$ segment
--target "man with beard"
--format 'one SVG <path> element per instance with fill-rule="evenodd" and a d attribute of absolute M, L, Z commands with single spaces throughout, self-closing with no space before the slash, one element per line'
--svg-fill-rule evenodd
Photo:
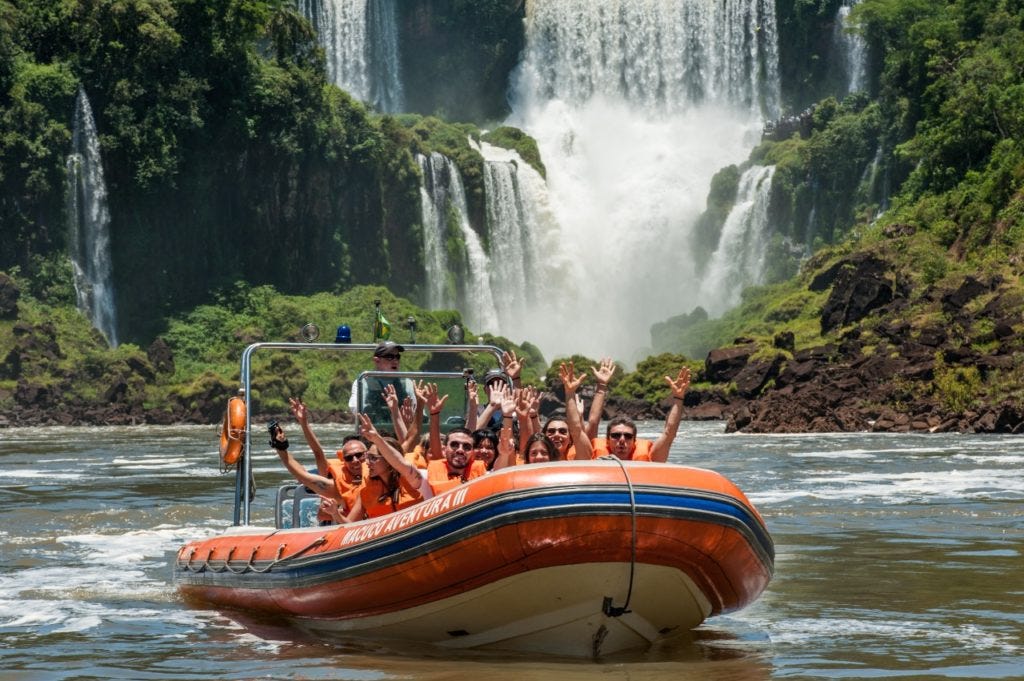
<path fill-rule="evenodd" d="M 457 427 L 449 432 L 443 448 L 444 458 L 429 461 L 427 470 L 429 483 L 435 496 L 451 489 L 469 480 L 487 474 L 487 468 L 483 461 L 475 460 L 472 456 L 474 445 L 472 433 L 468 429 Z M 435 419 L 431 418 L 431 429 Z"/>

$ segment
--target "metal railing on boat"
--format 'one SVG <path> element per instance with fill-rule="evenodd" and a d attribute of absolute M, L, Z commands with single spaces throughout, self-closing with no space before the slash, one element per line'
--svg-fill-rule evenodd
<path fill-rule="evenodd" d="M 247 526 L 250 522 L 250 508 L 254 491 L 253 485 L 246 483 L 253 480 L 251 448 L 252 444 L 251 430 L 252 406 L 251 400 L 252 370 L 252 358 L 257 351 L 264 350 L 335 353 L 366 352 L 372 354 L 378 344 L 287 342 L 261 342 L 249 345 L 242 353 L 240 375 L 242 384 L 240 390 L 245 400 L 245 427 L 243 453 L 237 469 L 233 524 Z M 440 354 L 489 353 L 495 357 L 497 365 L 501 367 L 502 349 L 489 345 L 420 344 L 403 344 L 404 352 Z M 362 384 L 361 379 L 384 376 L 396 379 L 408 378 L 415 379 L 459 378 L 464 374 L 460 372 L 419 372 L 397 371 L 392 372 L 366 371 L 360 374 L 353 383 L 353 389 Z M 363 397 L 360 390 L 357 400 L 357 410 L 361 409 Z"/>

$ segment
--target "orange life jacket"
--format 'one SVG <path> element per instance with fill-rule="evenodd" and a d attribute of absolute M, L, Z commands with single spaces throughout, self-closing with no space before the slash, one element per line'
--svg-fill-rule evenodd
<path fill-rule="evenodd" d="M 404 457 L 406 462 L 418 468 L 424 469 L 427 468 L 427 461 L 424 455 L 424 448 L 418 444 L 412 452 L 405 453 Z"/>
<path fill-rule="evenodd" d="M 408 484 L 403 477 L 399 479 L 399 494 L 397 502 L 389 494 L 384 482 L 376 478 L 368 478 L 360 489 L 359 493 L 365 514 L 369 518 L 379 517 L 408 507 L 422 501 L 423 497 L 419 491 Z"/>
<path fill-rule="evenodd" d="M 637 438 L 635 441 L 635 447 L 631 455 L 628 460 L 639 461 L 652 461 L 651 455 L 654 443 L 649 440 Z M 596 459 L 600 457 L 610 455 L 610 449 L 606 438 L 597 438 L 591 440 L 592 450 L 592 458 Z"/>
<path fill-rule="evenodd" d="M 428 474 L 428 481 L 435 495 L 445 492 L 469 480 L 485 475 L 488 471 L 483 461 L 473 460 L 460 474 L 451 472 L 446 459 L 429 461 L 427 468 Z"/>
<path fill-rule="evenodd" d="M 343 517 L 351 511 L 363 485 L 364 481 L 368 479 L 368 472 L 364 463 L 361 481 L 357 482 L 343 461 L 327 461 L 328 471 L 327 476 L 333 480 L 336 491 L 343 501 L 343 506 L 340 510 Z M 324 511 L 318 511 L 318 520 L 333 522 L 332 516 Z"/>

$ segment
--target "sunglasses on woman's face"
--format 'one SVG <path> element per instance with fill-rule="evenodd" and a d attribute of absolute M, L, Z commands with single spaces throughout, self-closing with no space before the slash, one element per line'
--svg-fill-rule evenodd
<path fill-rule="evenodd" d="M 365 458 L 368 464 L 372 464 L 382 461 L 383 457 L 378 455 L 372 455 L 368 454 Z"/>
<path fill-rule="evenodd" d="M 568 429 L 565 427 L 550 427 L 545 430 L 546 434 L 560 434 L 564 435 L 568 434 Z"/>

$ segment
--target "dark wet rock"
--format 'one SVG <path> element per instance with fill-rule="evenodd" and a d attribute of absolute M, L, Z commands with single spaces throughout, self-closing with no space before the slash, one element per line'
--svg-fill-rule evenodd
<path fill-rule="evenodd" d="M 835 344 L 826 344 L 828 345 L 817 346 L 800 350 L 794 353 L 793 360 L 801 362 L 811 360 L 828 363 L 837 356 L 838 348 Z"/>
<path fill-rule="evenodd" d="M 20 296 L 20 290 L 15 281 L 6 272 L 0 272 L 0 319 L 13 319 L 17 317 L 18 313 L 18 303 Z"/>
<path fill-rule="evenodd" d="M 873 256 L 867 256 L 844 261 L 836 273 L 832 285 L 832 292 L 823 307 L 820 319 L 822 333 L 827 333 L 835 329 L 865 318 L 869 313 L 890 303 L 897 297 L 903 295 L 894 282 L 895 275 L 890 264 L 884 260 Z"/>
<path fill-rule="evenodd" d="M 12 348 L 0 363 L 0 379 L 18 379 L 21 375 L 22 371 L 23 357 L 22 352 L 17 348 Z"/>
<path fill-rule="evenodd" d="M 798 383 L 806 382 L 815 376 L 820 366 L 820 362 L 816 360 L 811 359 L 803 361 L 793 361 L 787 362 L 784 368 L 780 373 L 776 383 L 780 388 Z"/>
<path fill-rule="evenodd" d="M 757 350 L 756 344 L 748 343 L 730 347 L 714 349 L 706 356 L 704 369 L 706 380 L 714 383 L 731 381 L 746 365 L 749 359 Z"/>
<path fill-rule="evenodd" d="M 147 357 L 151 365 L 156 372 L 163 374 L 173 374 L 175 369 L 173 351 L 162 337 L 157 337 L 146 350 Z"/>
<path fill-rule="evenodd" d="M 749 398 L 757 396 L 768 382 L 774 380 L 779 374 L 781 368 L 785 362 L 785 357 L 779 354 L 769 360 L 765 359 L 748 362 L 733 378 L 738 394 L 743 397 Z"/>
<path fill-rule="evenodd" d="M 933 348 L 937 348 L 946 342 L 948 335 L 944 328 L 937 326 L 931 326 L 921 329 L 917 337 L 917 342 L 925 346 Z"/>
<path fill-rule="evenodd" d="M 123 376 L 118 375 L 114 379 L 110 386 L 105 390 L 103 398 L 107 403 L 114 403 L 123 401 L 127 395 L 128 389 L 128 384 Z"/>
<path fill-rule="evenodd" d="M 999 320 L 995 325 L 992 332 L 993 336 L 998 339 L 1003 340 L 1015 337 L 1015 332 L 1011 323 L 1007 320 Z"/>
<path fill-rule="evenodd" d="M 795 334 L 791 331 L 782 331 L 775 335 L 773 341 L 773 346 L 778 349 L 792 353 L 795 349 Z"/>
<path fill-rule="evenodd" d="M 968 276 L 956 290 L 947 294 L 942 297 L 942 302 L 943 310 L 948 313 L 958 313 L 967 303 L 990 290 L 989 285 L 986 284 L 973 277 Z"/>
<path fill-rule="evenodd" d="M 832 286 L 846 262 L 841 260 L 833 264 L 829 267 L 819 272 L 812 279 L 807 288 L 813 292 L 823 292 Z"/>
<path fill-rule="evenodd" d="M 48 386 L 26 380 L 22 380 L 17 383 L 14 395 L 14 399 L 19 405 L 42 409 L 51 407 L 58 403 L 61 397 L 59 389 L 54 386 Z"/>

